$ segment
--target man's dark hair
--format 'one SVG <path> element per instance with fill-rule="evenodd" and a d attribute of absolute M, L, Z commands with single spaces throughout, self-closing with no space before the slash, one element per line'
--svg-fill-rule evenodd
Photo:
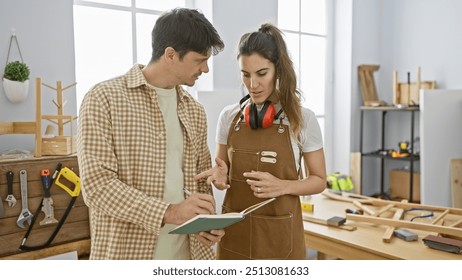
<path fill-rule="evenodd" d="M 152 55 L 151 62 L 158 60 L 163 55 L 166 48 L 171 46 L 180 56 L 181 60 L 187 52 L 192 51 L 203 54 L 207 54 L 210 49 L 213 55 L 215 55 L 224 49 L 224 44 L 217 31 L 202 13 L 197 10 L 184 8 L 176 8 L 161 15 L 157 20 L 152 32 Z"/>

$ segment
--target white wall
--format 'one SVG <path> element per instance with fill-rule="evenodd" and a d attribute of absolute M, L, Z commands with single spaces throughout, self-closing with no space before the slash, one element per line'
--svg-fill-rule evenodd
<path fill-rule="evenodd" d="M 29 94 L 27 99 L 20 103 L 10 103 L 4 93 L 3 84 L 0 88 L 0 122 L 21 121 L 35 121 L 35 78 L 40 76 L 43 82 L 55 87 L 58 80 L 62 81 L 63 88 L 75 82 L 75 70 L 73 28 L 72 0 L 63 0 L 59 1 L 49 0 L 34 1 L 30 0 L 17 0 L 13 1 L 0 1 L 0 74 L 2 78 L 6 62 L 11 32 L 14 28 L 19 43 L 24 61 L 31 69 Z M 34 151 L 34 135 L 0 135 L 0 152 L 16 148 Z M 57 110 L 52 103 L 52 99 L 56 99 L 56 92 L 48 89 L 42 89 L 42 114 L 56 114 Z M 64 99 L 68 100 L 67 104 L 64 109 L 64 114 L 76 116 L 76 107 L 75 88 L 70 88 L 64 92 Z M 10 60 L 21 60 L 15 45 L 13 45 Z M 43 127 L 50 123 L 44 122 Z"/>
<path fill-rule="evenodd" d="M 226 45 L 224 51 L 214 58 L 214 90 L 237 90 L 240 84 L 240 71 L 236 60 L 237 50 L 237 46 L 240 38 L 244 33 L 256 31 L 262 23 L 269 22 L 277 24 L 277 0 L 235 0 L 231 1 L 225 0 L 215 0 L 213 3 L 213 23 L 219 33 L 222 37 Z M 238 98 L 232 101 L 237 102 Z"/>
<path fill-rule="evenodd" d="M 422 138 L 421 145 L 421 150 L 422 154 L 421 159 L 421 199 L 422 203 L 430 205 L 439 205 L 448 207 L 452 207 L 451 190 L 452 190 L 450 177 L 451 170 L 450 159 L 462 158 L 462 131 L 460 130 L 462 118 L 462 90 L 422 90 L 420 94 L 421 106 L 421 125 L 420 129 Z"/>
<path fill-rule="evenodd" d="M 354 103 L 351 98 L 352 86 L 352 74 L 351 70 L 352 64 L 352 55 L 353 9 L 353 0 L 336 1 L 334 13 L 335 22 L 334 23 L 334 42 L 333 67 L 334 71 L 333 78 L 333 97 L 328 97 L 333 105 L 332 116 L 331 116 L 334 127 L 330 132 L 332 144 L 332 151 L 326 150 L 327 161 L 331 163 L 332 169 L 327 171 L 331 173 L 338 172 L 348 174 L 349 170 L 349 155 L 351 139 L 351 118 L 352 108 Z"/>
<path fill-rule="evenodd" d="M 421 80 L 437 80 L 437 88 L 456 89 L 462 88 L 462 80 L 459 75 L 462 71 L 462 38 L 457 30 L 457 26 L 462 26 L 462 18 L 459 13 L 462 9 L 462 1 L 454 0 L 381 0 L 377 1 L 361 0 L 354 0 L 353 32 L 352 85 L 351 100 L 357 100 L 360 95 L 356 72 L 357 64 L 379 64 L 380 68 L 376 77 L 379 98 L 391 104 L 392 98 L 392 71 L 397 70 L 399 75 L 398 79 L 401 83 L 406 80 L 406 73 L 411 71 L 411 80 L 415 82 L 417 66 L 421 66 Z M 407 119 L 397 117 L 388 119 L 389 131 L 385 144 L 390 148 L 397 148 L 397 143 L 409 134 L 409 123 Z M 352 105 L 352 118 L 351 151 L 359 151 L 359 104 Z M 367 195 L 378 191 L 378 163 L 375 167 L 367 166 L 373 170 L 368 176 L 370 184 L 364 186 Z M 378 139 L 379 135 L 377 131 L 368 135 L 365 145 L 370 145 L 371 149 L 375 143 L 380 143 Z M 367 129 L 373 130 L 375 125 L 379 124 L 379 119 L 369 119 Z M 388 187 L 388 177 L 386 172 L 386 187 Z"/>

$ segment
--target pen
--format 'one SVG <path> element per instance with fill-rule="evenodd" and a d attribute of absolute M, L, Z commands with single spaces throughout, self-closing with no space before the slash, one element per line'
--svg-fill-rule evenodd
<path fill-rule="evenodd" d="M 186 195 L 190 196 L 193 194 L 191 192 L 184 187 L 183 189 Z"/>

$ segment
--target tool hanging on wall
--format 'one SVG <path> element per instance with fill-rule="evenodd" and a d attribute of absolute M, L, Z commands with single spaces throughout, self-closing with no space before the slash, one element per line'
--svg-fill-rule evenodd
<path fill-rule="evenodd" d="M 22 228 L 24 228 L 24 222 L 28 222 L 30 226 L 29 227 L 30 229 L 33 218 L 32 214 L 28 208 L 27 175 L 27 171 L 25 170 L 20 170 L 20 179 L 21 199 L 22 209 L 20 214 L 17 220 L 17 225 Z"/>
<path fill-rule="evenodd" d="M 53 201 L 51 197 L 51 179 L 50 172 L 47 168 L 41 171 L 41 174 L 43 191 L 42 206 L 42 210 L 45 214 L 45 218 L 38 224 L 42 225 L 46 225 L 50 224 L 57 223 L 59 222 L 55 219 L 54 214 Z"/>
<path fill-rule="evenodd" d="M 8 194 L 6 200 L 8 202 L 8 206 L 10 207 L 14 207 L 17 201 L 13 194 L 13 180 L 14 174 L 12 171 L 8 171 L 6 174 L 7 180 L 7 184 Z"/>
<path fill-rule="evenodd" d="M 80 193 L 80 178 L 70 169 L 66 167 L 62 167 L 62 163 L 59 163 L 51 179 L 52 179 L 50 185 L 54 183 L 60 187 L 68 193 L 72 197 L 63 215 L 59 221 L 55 229 L 51 235 L 45 243 L 41 245 L 35 246 L 29 246 L 25 245 L 28 237 L 30 233 L 36 218 L 34 218 L 19 247 L 20 250 L 25 251 L 29 251 L 42 249 L 48 247 L 54 239 L 58 233 L 64 223 L 70 212 L 76 200 Z M 60 181 L 63 176 L 66 180 L 74 185 L 73 190 L 64 183 Z M 43 204 L 41 202 L 36 212 L 38 213 Z"/>

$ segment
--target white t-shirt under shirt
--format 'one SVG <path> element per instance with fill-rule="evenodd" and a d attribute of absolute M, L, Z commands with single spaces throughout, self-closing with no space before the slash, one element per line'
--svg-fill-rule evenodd
<path fill-rule="evenodd" d="M 323 148 L 323 143 L 321 130 L 319 124 L 313 111 L 302 106 L 302 111 L 303 127 L 301 133 L 301 144 L 302 152 L 311 152 Z M 240 107 L 238 103 L 237 104 L 229 105 L 224 108 L 220 114 L 217 126 L 216 143 L 226 145 L 229 131 L 231 125 L 234 126 L 233 119 L 239 111 Z M 299 169 L 299 152 L 300 148 L 295 139 L 291 138 L 291 142 L 296 162 L 297 170 Z M 286 116 L 284 117 L 283 124 L 291 126 Z M 276 103 L 275 108 L 278 113 L 280 106 Z M 258 111 L 262 106 L 257 106 Z M 279 124 L 279 119 L 274 122 Z"/>
<path fill-rule="evenodd" d="M 156 91 L 159 105 L 164 120 L 166 131 L 167 144 L 166 177 L 164 191 L 164 201 L 175 204 L 179 203 L 184 200 L 184 195 L 183 188 L 184 184 L 183 167 L 183 133 L 177 111 L 177 93 L 175 88 L 171 89 L 164 89 L 151 87 Z M 178 225 L 167 224 L 161 229 L 155 251 L 154 259 L 175 259 L 179 260 L 190 259 L 189 240 L 188 235 L 172 234 L 167 233 Z"/>

